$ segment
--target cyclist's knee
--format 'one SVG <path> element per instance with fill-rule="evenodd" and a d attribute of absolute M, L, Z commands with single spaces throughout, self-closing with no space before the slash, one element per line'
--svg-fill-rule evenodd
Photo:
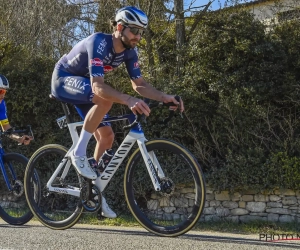
<path fill-rule="evenodd" d="M 112 145 L 113 142 L 115 137 L 114 133 L 111 127 L 109 126 L 104 126 L 106 127 L 101 127 L 97 129 L 95 133 L 95 137 L 98 143 L 104 144 L 110 146 L 108 145 Z M 112 146 L 108 147 L 109 148 Z"/>
<path fill-rule="evenodd" d="M 101 143 L 102 143 L 107 145 L 108 147 L 109 148 L 110 148 L 114 140 L 115 136 L 113 131 L 108 129 L 105 135 L 101 135 L 101 139 L 100 137 Z"/>

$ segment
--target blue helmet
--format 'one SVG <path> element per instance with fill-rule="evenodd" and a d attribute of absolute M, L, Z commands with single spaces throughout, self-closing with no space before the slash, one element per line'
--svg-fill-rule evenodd
<path fill-rule="evenodd" d="M 128 7 L 124 7 L 118 10 L 116 15 L 115 20 L 117 22 L 123 21 L 124 23 L 129 25 L 131 24 L 144 28 L 144 29 L 147 28 L 148 22 L 148 18 L 146 14 L 144 12 L 137 8 L 132 6 L 126 6 Z"/>
<path fill-rule="evenodd" d="M 4 75 L 0 75 L 0 89 L 9 89 L 9 83 L 7 79 Z"/>

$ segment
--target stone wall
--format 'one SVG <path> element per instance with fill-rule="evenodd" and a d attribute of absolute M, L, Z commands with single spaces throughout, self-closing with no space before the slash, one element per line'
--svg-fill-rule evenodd
<path fill-rule="evenodd" d="M 204 221 L 226 219 L 236 222 L 247 222 L 252 220 L 256 220 L 276 222 L 288 222 L 297 221 L 300 216 L 300 191 L 296 191 L 285 189 L 270 191 L 263 191 L 259 193 L 254 190 L 250 190 L 231 194 L 227 191 L 217 192 L 208 187 L 206 197 L 206 202 L 204 210 L 200 220 Z"/>

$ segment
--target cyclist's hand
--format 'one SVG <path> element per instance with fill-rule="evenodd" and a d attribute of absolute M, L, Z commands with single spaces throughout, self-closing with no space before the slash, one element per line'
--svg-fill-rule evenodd
<path fill-rule="evenodd" d="M 26 145 L 30 144 L 30 141 L 34 139 L 33 138 L 32 136 L 24 135 L 20 138 L 19 144 L 23 144 Z"/>
<path fill-rule="evenodd" d="M 176 100 L 174 95 L 169 95 L 165 94 L 163 97 L 163 102 L 166 103 L 172 102 L 176 104 L 177 106 L 171 106 L 170 109 L 175 110 L 177 110 L 178 106 L 181 106 L 180 107 L 180 112 L 183 112 L 184 110 L 184 104 L 181 98 L 180 97 L 180 102 L 179 102 Z"/>
<path fill-rule="evenodd" d="M 134 114 L 138 114 L 136 113 L 142 114 L 146 114 L 144 115 L 149 116 L 150 112 L 150 108 L 148 106 L 144 101 L 134 97 L 130 97 L 128 100 L 128 106 Z"/>

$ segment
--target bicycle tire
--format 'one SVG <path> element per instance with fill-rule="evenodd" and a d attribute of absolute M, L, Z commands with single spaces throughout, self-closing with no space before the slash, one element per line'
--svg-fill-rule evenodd
<path fill-rule="evenodd" d="M 1 196 L 2 200 L 0 208 L 0 215 L 3 220 L 8 223 L 12 225 L 22 225 L 28 222 L 32 219 L 33 215 L 27 203 L 25 195 L 23 182 L 24 180 L 24 174 L 25 170 L 28 160 L 25 156 L 17 153 L 8 153 L 3 156 L 3 162 L 6 173 L 10 183 L 11 187 L 13 187 L 13 191 L 9 191 L 2 175 L 0 182 L 2 187 L 1 190 Z M 17 179 L 15 181 L 10 170 L 8 169 L 10 165 L 16 175 Z M 3 201 L 4 198 L 7 201 Z"/>
<path fill-rule="evenodd" d="M 72 227 L 80 218 L 83 208 L 80 198 L 62 193 L 50 192 L 49 191 L 46 185 L 48 181 L 68 151 L 66 147 L 55 144 L 49 144 L 38 149 L 29 160 L 25 173 L 25 193 L 30 208 L 33 213 L 42 224 L 52 229 L 61 230 Z M 60 187 L 71 185 L 79 185 L 80 177 L 72 164 L 71 164 L 70 169 L 62 184 L 60 177 L 55 179 L 52 184 L 52 186 L 56 185 Z M 31 182 L 32 175 L 36 170 L 39 176 L 41 193 L 40 197 L 38 201 L 34 198 L 34 194 L 32 193 Z"/>
<path fill-rule="evenodd" d="M 151 180 L 143 159 L 140 149 L 136 149 L 130 158 L 125 169 L 124 180 L 124 188 L 126 200 L 129 208 L 136 220 L 147 230 L 157 235 L 170 237 L 182 235 L 194 227 L 201 215 L 205 204 L 205 183 L 203 174 L 200 166 L 191 153 L 182 146 L 175 142 L 163 139 L 159 139 L 146 142 L 146 149 L 150 154 L 154 153 L 166 177 L 159 179 L 160 183 L 167 183 L 170 187 L 160 191 L 155 191 Z"/>

